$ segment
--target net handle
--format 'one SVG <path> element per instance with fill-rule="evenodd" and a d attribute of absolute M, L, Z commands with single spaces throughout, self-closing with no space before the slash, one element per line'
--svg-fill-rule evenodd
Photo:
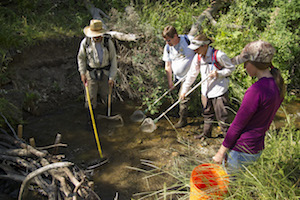
<path fill-rule="evenodd" d="M 155 123 L 160 119 L 167 113 L 172 109 L 178 104 L 179 104 L 181 100 L 179 99 L 165 111 L 158 117 L 154 120 L 154 124 Z M 198 83 L 190 90 L 185 94 L 185 98 L 186 97 L 190 94 L 197 88 L 205 81 L 210 77 L 208 75 L 206 78 L 202 80 Z"/>
<path fill-rule="evenodd" d="M 166 95 L 171 91 L 178 85 L 183 81 L 185 80 L 186 76 L 184 76 L 184 77 L 180 79 L 175 83 L 173 87 L 168 90 L 154 102 L 143 112 L 146 113 L 147 113 L 149 108 L 152 106 L 153 106 L 158 102 Z"/>

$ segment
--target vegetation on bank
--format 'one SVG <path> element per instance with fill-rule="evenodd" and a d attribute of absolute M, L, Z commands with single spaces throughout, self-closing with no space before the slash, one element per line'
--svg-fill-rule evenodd
<path fill-rule="evenodd" d="M 299 182 L 300 172 L 300 130 L 295 128 L 294 121 L 296 119 L 286 114 L 286 123 L 284 127 L 279 128 L 273 123 L 270 129 L 267 133 L 265 142 L 266 146 L 261 156 L 257 162 L 245 168 L 245 170 L 238 175 L 235 181 L 231 181 L 228 187 L 228 192 L 223 198 L 227 200 L 242 200 L 246 199 L 265 200 L 278 199 L 295 200 L 300 198 Z M 146 191 L 136 194 L 137 199 L 147 199 L 147 197 L 155 199 L 189 199 L 191 171 L 200 164 L 213 162 L 211 157 L 215 155 L 215 151 L 209 151 L 194 144 L 190 141 L 182 140 L 179 136 L 179 141 L 187 147 L 181 152 L 179 152 L 181 156 L 176 156 L 169 168 L 163 168 L 153 162 L 145 161 L 141 163 L 153 169 L 145 171 L 138 169 L 134 169 L 144 172 L 144 177 L 145 181 L 149 182 L 154 178 L 159 177 L 164 180 L 173 180 L 173 185 L 163 185 L 160 190 L 152 191 Z M 280 110 L 285 109 L 281 106 Z"/>
<path fill-rule="evenodd" d="M 161 59 L 164 42 L 161 36 L 161 32 L 164 26 L 168 24 L 174 25 L 180 34 L 187 34 L 197 17 L 207 8 L 211 1 L 206 0 L 200 1 L 187 0 L 183 1 L 119 0 L 113 0 L 108 3 L 98 0 L 93 0 L 93 4 L 109 14 L 111 18 L 107 23 L 110 29 L 128 33 L 143 34 L 144 38 L 137 44 L 127 44 L 125 51 L 119 53 L 122 63 L 129 64 L 133 71 L 129 71 L 126 76 L 130 82 L 130 91 L 138 91 L 132 96 L 138 98 L 148 106 L 166 90 L 165 73 Z M 299 67 L 300 60 L 299 33 L 300 3 L 296 0 L 262 0 L 258 1 L 246 0 L 225 0 L 220 1 L 223 5 L 219 12 L 213 16 L 217 23 L 214 27 L 207 19 L 202 25 L 203 31 L 215 40 L 214 47 L 223 50 L 230 57 L 236 56 L 249 41 L 261 39 L 271 42 L 278 51 L 274 59 L 274 65 L 281 70 L 288 86 L 288 91 L 285 102 L 295 97 L 295 91 L 299 90 L 299 82 L 300 78 Z M 0 34 L 0 85 L 3 86 L 10 82 L 10 72 L 9 64 L 13 56 L 25 47 L 50 38 L 82 36 L 82 28 L 88 24 L 91 17 L 84 5 L 83 1 L 67 0 L 60 1 L 32 0 L 23 0 L 16 2 L 7 0 L 0 3 L 0 21 L 1 25 Z M 267 137 L 266 148 L 259 162 L 249 168 L 241 177 L 242 182 L 237 182 L 230 190 L 228 199 L 294 199 L 299 198 L 299 132 L 287 115 L 285 127 L 270 130 Z M 241 101 L 245 90 L 256 80 L 250 78 L 242 67 L 239 65 L 231 77 L 230 96 Z M 195 158 L 197 148 L 188 154 L 193 163 L 181 162 L 180 169 L 176 168 L 170 169 L 169 173 L 177 172 L 184 181 L 187 193 L 190 172 L 195 164 L 202 162 Z M 1 97 L 0 106 L 0 111 L 9 119 L 12 112 L 15 107 Z M 190 110 L 196 114 L 199 107 L 199 96 L 195 95 Z M 24 103 L 30 103 L 32 94 L 27 99 Z M 152 108 L 152 113 L 157 112 L 157 108 Z M 162 190 L 162 194 L 166 194 L 167 190 Z M 237 110 L 238 106 L 232 108 Z"/>

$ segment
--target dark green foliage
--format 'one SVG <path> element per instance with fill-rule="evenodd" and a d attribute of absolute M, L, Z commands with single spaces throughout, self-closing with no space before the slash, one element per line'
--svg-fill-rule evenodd
<path fill-rule="evenodd" d="M 218 25 L 214 26 L 207 19 L 201 25 L 203 32 L 215 39 L 214 47 L 223 51 L 230 57 L 238 55 L 246 44 L 251 41 L 261 39 L 271 42 L 277 50 L 274 60 L 274 65 L 280 69 L 288 86 L 288 92 L 299 89 L 299 82 L 300 78 L 299 71 L 300 55 L 299 40 L 299 28 L 300 6 L 297 0 L 264 0 L 260 1 L 244 0 L 230 1 L 223 1 L 223 7 L 213 16 Z M 126 56 L 134 66 L 146 65 L 150 68 L 134 73 L 130 72 L 128 76 L 132 90 L 137 90 L 140 94 L 139 98 L 144 100 L 144 104 L 148 105 L 161 95 L 167 88 L 165 72 L 161 59 L 164 42 L 161 36 L 162 29 L 168 24 L 174 25 L 180 34 L 187 34 L 199 15 L 208 7 L 211 1 L 195 1 L 191 0 L 179 1 L 126 0 L 116 1 L 109 1 L 95 0 L 90 2 L 110 14 L 111 20 L 106 19 L 110 25 L 110 29 L 129 33 L 142 34 L 146 37 L 138 45 L 134 45 Z M 82 35 L 82 28 L 87 25 L 91 17 L 89 13 L 84 6 L 83 1 L 74 1 L 20 0 L 16 1 L 6 1 L 0 4 L 0 21 L 2 26 L 0 30 L 1 82 L 7 82 L 6 73 L 10 57 L 7 49 L 22 49 L 25 45 L 33 45 L 36 41 L 54 37 Z M 248 77 L 242 66 L 237 66 L 237 70 L 233 74 L 231 78 L 230 95 L 241 100 L 244 92 L 255 80 Z M 190 108 L 191 113 L 198 113 L 200 92 L 197 97 L 193 98 Z"/>

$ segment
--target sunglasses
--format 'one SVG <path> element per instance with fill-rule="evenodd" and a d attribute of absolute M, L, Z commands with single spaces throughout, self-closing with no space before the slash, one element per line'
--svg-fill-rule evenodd
<path fill-rule="evenodd" d="M 173 38 L 169 38 L 171 39 L 165 39 L 166 42 L 170 42 Z"/>

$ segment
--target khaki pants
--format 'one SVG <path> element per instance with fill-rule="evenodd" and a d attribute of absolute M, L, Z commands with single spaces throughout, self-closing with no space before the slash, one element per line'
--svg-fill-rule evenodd
<path fill-rule="evenodd" d="M 218 97 L 214 98 L 208 98 L 203 95 L 201 95 L 201 97 L 203 108 L 204 125 L 203 132 L 205 136 L 210 137 L 211 137 L 211 134 L 213 126 L 213 122 L 216 120 L 221 128 L 224 138 L 226 134 L 229 127 L 228 126 L 228 112 L 226 108 L 229 104 L 228 92 L 226 92 L 226 93 Z"/>
<path fill-rule="evenodd" d="M 185 97 L 185 99 L 181 101 L 180 100 L 179 107 L 179 114 L 180 118 L 183 118 L 184 119 L 188 117 L 188 109 L 190 97 Z M 178 95 L 179 96 L 181 88 L 180 89 Z M 181 86 L 183 85 L 181 84 L 180 84 Z"/>
<path fill-rule="evenodd" d="M 184 119 L 188 117 L 188 109 L 190 97 L 188 96 L 189 97 L 185 97 L 185 99 L 181 101 L 180 100 L 179 107 L 179 113 L 178 111 L 179 117 Z M 179 84 L 178 84 L 176 88 L 178 92 L 178 98 L 180 94 L 182 88 L 183 82 Z"/>
<path fill-rule="evenodd" d="M 95 80 L 91 79 L 90 75 L 88 70 L 86 74 L 87 78 L 87 81 L 89 93 L 90 95 L 91 103 L 94 109 L 97 107 L 97 96 L 99 92 L 101 102 L 106 105 L 107 105 L 108 93 L 109 89 L 108 80 L 108 76 L 106 75 L 102 72 L 101 79 L 99 80 Z M 85 103 L 85 107 L 88 108 L 88 102 L 86 94 L 86 91 L 85 94 L 86 99 L 85 97 L 86 102 Z"/>

